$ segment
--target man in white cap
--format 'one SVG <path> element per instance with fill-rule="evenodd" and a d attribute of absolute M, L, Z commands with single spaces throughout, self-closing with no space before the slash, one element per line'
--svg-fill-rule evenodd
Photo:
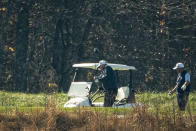
<path fill-rule="evenodd" d="M 174 88 L 169 92 L 169 95 L 173 94 L 175 91 L 176 90 L 177 101 L 179 110 L 184 111 L 187 103 L 188 102 L 188 98 L 190 90 L 190 74 L 185 70 L 184 69 L 184 64 L 182 63 L 177 63 L 175 67 L 173 69 L 177 71 L 178 74 L 176 84 Z"/>
<path fill-rule="evenodd" d="M 117 86 L 116 75 L 112 68 L 109 66 L 108 66 L 106 61 L 105 60 L 101 60 L 100 62 L 99 60 L 99 63 L 97 67 L 98 68 L 102 71 L 101 72 L 99 76 L 95 76 L 94 78 L 96 81 L 96 79 L 100 81 L 101 82 L 102 82 L 104 90 L 105 90 L 104 99 L 104 107 L 111 107 L 113 104 L 115 100 L 115 98 L 117 94 Z"/>

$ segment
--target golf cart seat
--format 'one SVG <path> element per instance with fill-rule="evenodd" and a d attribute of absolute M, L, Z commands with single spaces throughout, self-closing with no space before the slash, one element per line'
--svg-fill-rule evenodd
<path fill-rule="evenodd" d="M 118 88 L 117 97 L 116 95 L 115 103 L 113 104 L 117 105 L 121 105 L 126 104 L 128 96 L 129 96 L 129 87 L 127 86 L 122 87 Z"/>
<path fill-rule="evenodd" d="M 68 98 L 81 97 L 88 97 L 89 93 L 90 90 L 92 86 L 92 82 L 72 82 L 70 86 L 70 88 L 68 92 Z"/>

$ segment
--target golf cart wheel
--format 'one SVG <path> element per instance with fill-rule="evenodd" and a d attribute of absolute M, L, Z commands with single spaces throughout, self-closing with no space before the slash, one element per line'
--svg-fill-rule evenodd
<path fill-rule="evenodd" d="M 93 101 L 92 99 L 92 103 L 95 102 L 97 102 L 103 98 L 104 98 L 104 95 L 96 97 Z"/>

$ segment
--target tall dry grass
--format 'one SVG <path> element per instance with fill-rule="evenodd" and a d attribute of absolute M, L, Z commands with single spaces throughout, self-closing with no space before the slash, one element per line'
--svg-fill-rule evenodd
<path fill-rule="evenodd" d="M 78 108 L 71 112 L 69 111 L 61 111 L 57 109 L 55 101 L 51 100 L 46 104 L 46 106 L 43 111 L 39 109 L 35 110 L 21 112 L 16 109 L 13 113 L 0 113 L 0 130 L 7 131 L 50 131 L 65 131 L 69 130 L 76 131 L 119 131 L 131 131 L 129 130 L 138 131 L 153 131 L 151 130 L 159 131 L 163 130 L 163 131 L 167 130 L 172 131 L 172 130 L 179 131 L 187 130 L 190 131 L 194 131 L 196 128 L 196 116 L 190 115 L 186 115 L 182 112 L 179 112 L 174 110 L 167 113 L 166 112 L 162 113 L 158 110 L 155 112 L 149 112 L 145 106 L 136 108 L 132 110 L 125 111 L 124 113 L 118 114 L 119 113 L 100 112 L 99 109 Z"/>

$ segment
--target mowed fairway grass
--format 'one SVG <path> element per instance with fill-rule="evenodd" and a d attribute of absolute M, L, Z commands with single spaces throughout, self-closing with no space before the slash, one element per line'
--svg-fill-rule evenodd
<path fill-rule="evenodd" d="M 63 106 L 68 99 L 67 94 L 65 93 L 45 94 L 33 94 L 17 93 L 0 91 L 0 112 L 10 112 L 17 109 L 22 111 L 36 109 L 40 108 L 40 110 L 41 110 L 48 105 L 49 101 L 55 104 L 56 109 L 63 110 L 73 110 L 71 109 L 65 109 Z M 137 93 L 135 94 L 136 100 L 136 102 L 140 103 L 144 106 L 145 106 L 148 111 L 153 112 L 172 112 L 176 110 L 177 110 L 177 106 L 176 97 L 175 93 L 169 97 L 168 92 L 156 93 L 150 92 L 146 92 L 144 93 Z M 192 92 L 189 96 L 189 101 L 187 106 L 186 113 L 196 114 L 196 92 Z M 121 110 L 121 111 L 124 109 L 111 109 L 112 111 Z M 104 108 L 100 109 L 104 111 Z"/>

